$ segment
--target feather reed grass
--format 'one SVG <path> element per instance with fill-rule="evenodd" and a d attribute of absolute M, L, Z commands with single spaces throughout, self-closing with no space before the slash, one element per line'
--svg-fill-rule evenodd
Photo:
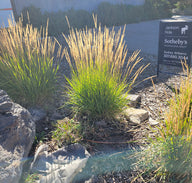
<path fill-rule="evenodd" d="M 181 78 L 181 82 L 180 87 L 178 93 L 177 87 L 175 88 L 176 94 L 172 97 L 170 101 L 170 105 L 169 109 L 165 115 L 164 122 L 163 120 L 159 129 L 159 133 L 155 139 L 151 139 L 151 145 L 145 151 L 141 153 L 143 157 L 138 159 L 142 159 L 142 166 L 145 171 L 143 173 L 149 173 L 153 172 L 156 178 L 158 178 L 159 182 L 186 182 L 184 183 L 192 182 L 192 120 L 192 85 L 191 74 L 186 63 L 182 63 L 183 65 L 184 72 L 188 74 L 186 78 Z M 141 163 L 141 161 L 138 162 Z"/>
<path fill-rule="evenodd" d="M 69 100 L 72 105 L 75 112 L 87 115 L 96 118 L 108 118 L 113 117 L 116 113 L 120 112 L 127 103 L 124 93 L 129 93 L 139 74 L 142 73 L 147 66 L 143 65 L 133 73 L 133 71 L 138 63 L 142 60 L 139 56 L 139 51 L 135 51 L 131 57 L 127 60 L 127 49 L 124 40 L 125 28 L 115 33 L 114 28 L 110 31 L 106 26 L 103 31 L 101 26 L 97 27 L 97 17 L 94 17 L 95 27 L 94 29 L 84 29 L 79 31 L 72 28 L 69 35 L 64 37 L 69 47 L 69 51 L 65 50 L 65 55 L 72 71 L 72 78 L 67 78 L 69 86 L 68 88 Z"/>
<path fill-rule="evenodd" d="M 63 56 L 61 52 L 61 46 L 59 45 L 58 49 L 55 48 L 57 41 L 52 38 L 48 37 L 48 28 L 43 28 L 39 31 L 31 25 L 27 24 L 24 28 L 22 24 L 22 18 L 16 23 L 11 20 L 8 20 L 9 24 L 9 28 L 2 28 L 0 31 L 0 88 L 5 90 L 12 98 L 16 102 L 24 106 L 41 106 L 45 104 L 50 99 L 53 94 L 55 89 L 55 85 L 57 78 L 56 74 L 58 70 L 59 65 L 59 61 Z M 56 54 L 56 57 L 53 56 Z"/>

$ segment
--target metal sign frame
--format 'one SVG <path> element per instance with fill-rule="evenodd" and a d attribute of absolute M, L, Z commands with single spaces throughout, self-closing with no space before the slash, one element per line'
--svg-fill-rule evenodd
<path fill-rule="evenodd" d="M 159 65 L 163 65 L 174 66 L 178 67 L 182 67 L 181 61 L 185 59 L 190 70 L 192 55 L 192 21 L 178 20 L 162 20 L 161 22 L 160 20 L 159 35 L 159 45 L 158 54 L 157 75 L 158 78 L 160 72 L 161 73 L 162 73 L 174 75 L 179 75 L 176 73 L 172 73 L 160 71 Z"/>

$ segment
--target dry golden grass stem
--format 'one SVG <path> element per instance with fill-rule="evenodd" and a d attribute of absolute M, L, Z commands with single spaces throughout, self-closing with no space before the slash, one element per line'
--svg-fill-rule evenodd
<path fill-rule="evenodd" d="M 186 62 L 182 62 L 183 69 L 184 73 L 187 73 L 187 77 L 186 78 L 182 78 L 181 76 L 181 82 L 179 90 L 179 92 L 178 94 L 177 86 L 175 86 L 175 91 L 176 91 L 175 95 L 171 98 L 170 102 L 170 106 L 169 110 L 165 115 L 166 124 L 170 127 L 168 128 L 167 129 L 167 134 L 172 135 L 173 133 L 176 135 L 187 135 L 188 139 L 190 137 L 191 139 L 192 127 L 192 118 L 191 120 L 192 114 L 192 106 L 191 108 L 192 102 L 191 104 L 192 98 L 192 88 L 191 75 L 189 71 L 189 69 Z"/>
<path fill-rule="evenodd" d="M 70 34 L 67 36 L 63 35 L 66 41 L 69 46 L 69 52 L 65 49 L 66 58 L 69 64 L 74 67 L 74 62 L 76 68 L 81 68 L 86 65 L 87 66 L 97 62 L 97 66 L 107 62 L 110 67 L 110 72 L 113 74 L 117 74 L 121 73 L 122 77 L 129 79 L 129 82 L 134 83 L 138 76 L 145 70 L 148 65 L 146 66 L 143 65 L 136 69 L 136 65 L 143 59 L 138 56 L 141 51 L 134 51 L 132 55 L 127 61 L 127 48 L 125 44 L 124 38 L 125 34 L 125 26 L 123 30 L 120 28 L 116 34 L 113 27 L 111 31 L 106 27 L 102 29 L 101 25 L 97 26 L 97 18 L 93 15 L 95 25 L 95 29 L 87 29 L 80 30 L 74 29 L 70 29 Z M 133 72 L 134 69 L 134 74 Z"/>
<path fill-rule="evenodd" d="M 22 18 L 20 18 L 18 22 L 13 22 L 15 21 L 8 19 L 9 27 L 0 29 L 0 87 L 5 90 L 11 96 L 13 100 L 27 107 L 30 106 L 42 106 L 47 105 L 53 95 L 56 88 L 56 82 L 58 77 L 57 72 L 58 71 L 60 62 L 63 56 L 62 49 L 61 45 L 54 39 L 48 36 L 48 22 L 46 28 L 42 28 L 39 30 L 31 25 L 29 24 L 23 26 Z"/>
<path fill-rule="evenodd" d="M 56 43 L 60 46 L 59 47 L 57 51 L 57 57 L 63 58 L 63 54 L 61 53 L 62 49 L 61 46 L 55 38 L 54 40 L 50 37 L 48 37 L 48 21 L 47 23 L 47 27 L 45 28 L 41 28 L 39 32 L 37 28 L 33 28 L 33 26 L 29 24 L 26 25 L 26 27 L 23 27 L 22 22 L 23 21 L 22 16 L 17 23 L 10 19 L 8 21 L 9 28 L 4 28 L 0 30 L 0 46 L 1 44 L 0 50 L 0 54 L 7 54 L 13 57 L 19 57 L 18 53 L 24 55 L 26 55 L 29 60 L 31 60 L 31 56 L 34 52 L 41 56 L 46 57 L 53 58 L 54 56 L 55 49 Z"/>

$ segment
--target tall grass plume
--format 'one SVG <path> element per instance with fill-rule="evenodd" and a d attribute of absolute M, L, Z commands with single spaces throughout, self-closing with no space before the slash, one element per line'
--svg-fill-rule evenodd
<path fill-rule="evenodd" d="M 143 172 L 152 172 L 159 181 L 164 182 L 192 182 L 192 134 L 192 89 L 191 74 L 186 64 L 183 63 L 183 69 L 187 74 L 187 78 L 181 78 L 181 83 L 178 91 L 177 86 L 175 89 L 176 93 L 170 100 L 169 110 L 165 114 L 165 118 L 158 130 L 159 132 L 155 139 L 152 139 L 152 143 L 147 150 L 142 153 L 143 158 L 142 165 L 145 171 Z"/>
<path fill-rule="evenodd" d="M 54 92 L 55 88 L 55 83 L 57 79 L 56 73 L 57 73 L 59 65 L 59 60 L 62 58 L 61 47 L 59 44 L 58 49 L 55 48 L 58 42 L 52 38 L 48 37 L 48 33 L 47 28 L 41 28 L 40 31 L 29 24 L 24 27 L 22 24 L 22 18 L 16 23 L 10 20 L 9 21 L 9 28 L 2 28 L 0 31 L 0 88 L 5 90 L 9 94 L 13 100 L 22 105 L 27 106 L 35 106 L 44 105 L 52 96 Z"/>
<path fill-rule="evenodd" d="M 129 92 L 136 80 L 139 74 L 143 72 L 146 66 L 142 66 L 133 73 L 136 65 L 142 60 L 139 56 L 139 51 L 135 51 L 131 57 L 127 61 L 127 49 L 124 41 L 125 27 L 122 31 L 121 29 L 116 33 L 114 29 L 110 30 L 106 27 L 102 30 L 100 24 L 97 28 L 97 22 L 96 17 L 94 17 L 95 23 L 95 29 L 90 29 L 76 30 L 72 28 L 69 35 L 64 37 L 69 47 L 69 51 L 66 50 L 65 55 L 72 71 L 72 77 L 67 79 L 69 87 L 68 86 L 69 101 L 72 105 L 75 112 L 89 116 L 93 118 L 108 118 L 113 117 L 116 113 L 120 112 L 127 102 L 126 98 L 123 94 Z"/>

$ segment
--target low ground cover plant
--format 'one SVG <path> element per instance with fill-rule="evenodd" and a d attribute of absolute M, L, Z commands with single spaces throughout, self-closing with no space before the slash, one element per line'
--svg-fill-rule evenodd
<path fill-rule="evenodd" d="M 73 120 L 74 119 L 70 119 L 66 118 L 68 119 L 58 120 L 56 124 L 54 125 L 56 129 L 52 132 L 52 137 L 53 139 L 60 148 L 63 145 L 74 143 L 80 141 L 81 137 L 80 133 L 81 129 L 80 123 Z"/>
<path fill-rule="evenodd" d="M 48 36 L 47 29 L 41 29 L 40 31 L 28 23 L 25 28 L 22 24 L 22 19 L 21 19 L 16 23 L 9 20 L 9 28 L 1 28 L 0 33 L 0 88 L 4 89 L 11 97 L 15 101 L 20 104 L 26 107 L 37 106 L 43 106 L 51 97 L 54 92 L 56 82 L 57 78 L 56 74 L 59 66 L 59 61 L 56 65 L 56 61 L 62 59 L 61 48 L 59 45 L 57 51 L 57 57 L 54 64 L 54 55 L 56 51 L 55 46 L 57 42 Z"/>
<path fill-rule="evenodd" d="M 159 132 L 156 138 L 152 140 L 152 143 L 148 149 L 144 152 L 143 167 L 146 170 L 143 172 L 153 172 L 156 177 L 163 182 L 191 182 L 192 172 L 192 139 L 192 89 L 191 74 L 188 69 L 186 65 L 185 65 L 187 73 L 187 78 L 183 79 L 182 80 L 179 90 L 172 98 L 170 101 L 170 106 L 169 110 L 165 115 L 165 119 L 160 128 L 159 127 Z M 178 91 L 176 87 L 175 91 Z"/>
<path fill-rule="evenodd" d="M 142 59 L 138 56 L 139 51 L 134 52 L 132 56 L 126 61 L 127 51 L 124 41 L 124 30 L 119 29 L 117 34 L 114 30 L 110 31 L 106 26 L 103 31 L 100 25 L 97 29 L 97 22 L 95 28 L 96 29 L 85 29 L 80 31 L 71 29 L 69 36 L 64 36 L 69 47 L 69 51 L 65 51 L 66 58 L 72 71 L 72 78 L 67 78 L 68 86 L 69 103 L 73 106 L 73 111 L 82 115 L 88 116 L 91 118 L 107 118 L 114 117 L 118 113 L 122 111 L 122 108 L 126 106 L 127 102 L 126 96 L 124 94 L 129 92 L 138 76 L 146 68 L 143 65 L 132 73 L 132 72 L 135 67 Z"/>

